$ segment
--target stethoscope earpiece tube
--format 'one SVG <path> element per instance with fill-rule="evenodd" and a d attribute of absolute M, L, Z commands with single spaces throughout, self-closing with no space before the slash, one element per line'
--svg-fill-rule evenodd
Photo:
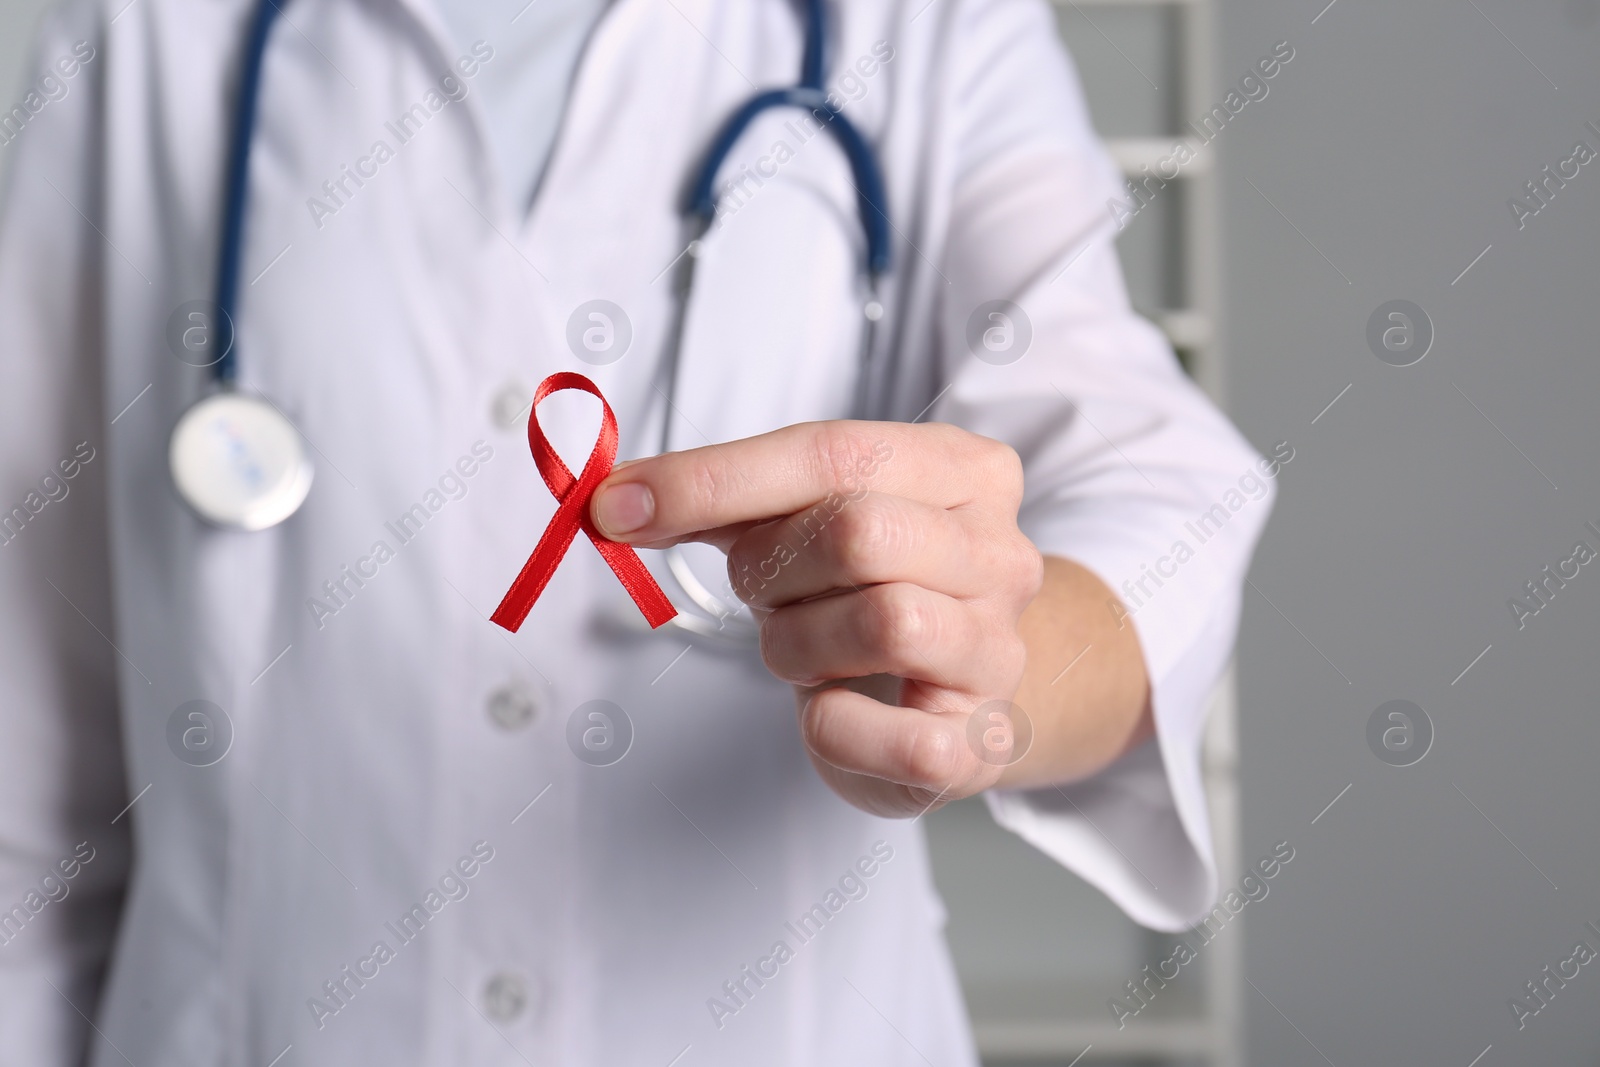
<path fill-rule="evenodd" d="M 851 416 L 862 419 L 870 415 L 876 327 L 884 312 L 877 285 L 890 266 L 889 218 L 885 180 L 872 148 L 854 124 L 829 102 L 823 84 L 826 74 L 827 29 L 825 0 L 806 0 L 804 16 L 806 37 L 798 85 L 759 92 L 734 111 L 715 133 L 689 183 L 684 210 L 688 242 L 680 259 L 674 312 L 659 372 L 664 382 L 660 452 L 669 450 L 685 320 L 702 241 L 717 217 L 717 175 L 755 119 L 773 108 L 792 107 L 808 111 L 828 131 L 848 159 L 856 192 L 859 221 L 865 242 L 864 267 L 866 291 L 862 307 L 862 336 Z M 736 603 L 726 603 L 698 579 L 679 545 L 665 550 L 667 565 L 674 582 L 704 615 L 680 614 L 670 623 L 677 632 L 698 639 L 746 646 L 759 642 L 759 627 Z"/>
<path fill-rule="evenodd" d="M 822 90 L 827 68 L 826 54 L 828 45 L 825 5 L 826 0 L 806 0 L 805 19 L 805 45 L 800 82 L 800 87 L 818 90 Z"/>
<path fill-rule="evenodd" d="M 708 228 L 715 219 L 717 207 L 716 179 L 733 148 L 756 118 L 772 108 L 793 107 L 811 112 L 834 137 L 849 162 L 857 195 L 859 220 L 866 243 L 866 273 L 877 278 L 889 269 L 891 253 L 886 185 L 872 149 L 857 127 L 842 113 L 829 106 L 822 89 L 798 86 L 761 92 L 736 110 L 723 124 L 709 146 L 689 188 L 686 211 Z"/>
<path fill-rule="evenodd" d="M 270 32 L 286 0 L 260 0 L 253 14 L 249 35 L 246 42 L 235 104 L 232 141 L 229 148 L 224 196 L 223 224 L 216 278 L 215 304 L 221 324 L 232 332 L 243 248 L 243 231 L 248 184 L 248 166 L 257 115 L 262 66 Z M 213 375 L 218 384 L 231 384 L 236 375 L 236 343 L 227 346 L 223 355 L 213 366 Z"/>

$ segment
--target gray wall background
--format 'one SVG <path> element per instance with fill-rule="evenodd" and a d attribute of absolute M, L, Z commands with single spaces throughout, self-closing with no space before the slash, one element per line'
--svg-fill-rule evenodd
<path fill-rule="evenodd" d="M 1232 412 L 1257 445 L 1288 439 L 1297 449 L 1247 594 L 1240 663 L 1245 855 L 1287 838 L 1299 855 L 1245 929 L 1250 1062 L 1259 1065 L 1468 1064 L 1492 1045 L 1479 1067 L 1600 1063 L 1600 962 L 1587 966 L 1519 1031 L 1508 1001 L 1545 967 L 1566 959 L 1600 913 L 1600 718 L 1597 709 L 1600 566 L 1585 567 L 1520 631 L 1507 602 L 1582 539 L 1600 549 L 1584 522 L 1600 523 L 1600 329 L 1600 159 L 1582 168 L 1520 232 L 1506 201 L 1583 141 L 1599 151 L 1600 47 L 1600 5 L 1593 0 L 1340 0 L 1318 16 L 1327 0 L 1222 0 L 1221 72 L 1239 72 L 1272 42 L 1287 37 L 1299 53 L 1263 100 L 1227 130 L 1222 162 Z M 1436 328 L 1431 351 L 1416 365 L 1397 369 L 1375 358 L 1364 337 L 1371 312 L 1395 297 L 1420 304 Z M 1413 766 L 1389 766 L 1368 750 L 1366 720 L 1392 698 L 1420 704 L 1436 730 L 1431 752 Z"/>

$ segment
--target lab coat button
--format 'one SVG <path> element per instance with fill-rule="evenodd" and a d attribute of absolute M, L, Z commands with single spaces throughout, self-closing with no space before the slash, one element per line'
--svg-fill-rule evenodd
<path fill-rule="evenodd" d="M 502 972 L 491 977 L 484 988 L 483 997 L 485 1013 L 495 1022 L 508 1023 L 519 1017 L 526 1009 L 529 998 L 527 984 L 522 976 L 513 972 Z"/>
<path fill-rule="evenodd" d="M 494 394 L 491 404 L 491 414 L 494 422 L 501 430 L 512 431 L 522 426 L 532 403 L 532 391 L 520 380 L 510 380 L 503 384 Z"/>
<path fill-rule="evenodd" d="M 536 695 L 528 686 L 520 682 L 513 682 L 496 689 L 489 697 L 487 708 L 491 720 L 504 731 L 514 732 L 526 729 L 538 712 L 538 701 Z"/>

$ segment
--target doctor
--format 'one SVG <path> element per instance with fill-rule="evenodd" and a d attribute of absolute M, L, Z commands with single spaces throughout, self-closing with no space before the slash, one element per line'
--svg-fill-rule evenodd
<path fill-rule="evenodd" d="M 776 108 L 755 118 L 717 169 L 717 220 L 687 253 L 684 188 L 726 118 L 757 91 L 794 85 L 808 53 L 806 9 L 787 0 L 283 1 L 258 69 L 231 317 L 214 305 L 246 46 L 258 5 L 246 0 L 69 0 L 47 19 L 29 87 L 5 116 L 0 224 L 0 605 L 0 1060 L 41 1065 L 92 1064 L 975 1064 L 918 817 L 944 800 L 981 793 L 995 818 L 1156 928 L 1179 929 L 1207 909 L 1217 884 L 1198 770 L 1203 706 L 1230 653 L 1245 565 L 1270 503 L 1264 464 L 1183 375 L 1159 334 L 1128 309 L 1105 205 L 1118 189 L 1042 0 L 851 0 L 830 5 L 822 84 L 880 165 L 888 268 L 866 286 L 861 174 L 816 111 Z M 591 503 L 600 529 L 635 546 L 700 628 L 649 630 L 593 547 L 580 537 L 515 637 L 486 620 L 556 508 L 527 451 L 532 385 L 559 370 L 585 372 L 615 408 L 625 458 Z M 202 521 L 175 490 L 167 455 L 175 424 L 215 383 L 222 346 L 239 395 L 264 398 L 291 424 L 313 479 L 297 511 L 250 533 Z M 598 404 L 565 392 L 538 405 L 539 422 L 575 469 L 597 436 Z M 741 610 L 725 620 L 692 610 L 696 585 Z M 685 545 L 673 574 L 652 548 Z M 694 265 L 693 298 L 680 303 L 685 255 Z"/>

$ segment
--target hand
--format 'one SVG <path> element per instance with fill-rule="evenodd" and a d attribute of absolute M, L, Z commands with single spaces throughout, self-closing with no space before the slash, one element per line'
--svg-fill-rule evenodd
<path fill-rule="evenodd" d="M 968 742 L 970 715 L 987 702 L 1012 700 L 1028 660 L 1017 620 L 1041 588 L 1042 556 L 1016 526 L 1024 482 L 1019 458 L 1010 447 L 950 426 L 836 421 L 797 425 L 741 441 L 658 456 L 618 467 L 592 500 L 592 517 L 606 537 L 657 549 L 690 540 L 711 543 L 727 551 L 732 590 L 759 618 L 763 660 L 774 675 L 795 685 L 802 737 L 820 774 L 845 800 L 875 815 L 908 817 L 995 784 L 1006 760 Z"/>

